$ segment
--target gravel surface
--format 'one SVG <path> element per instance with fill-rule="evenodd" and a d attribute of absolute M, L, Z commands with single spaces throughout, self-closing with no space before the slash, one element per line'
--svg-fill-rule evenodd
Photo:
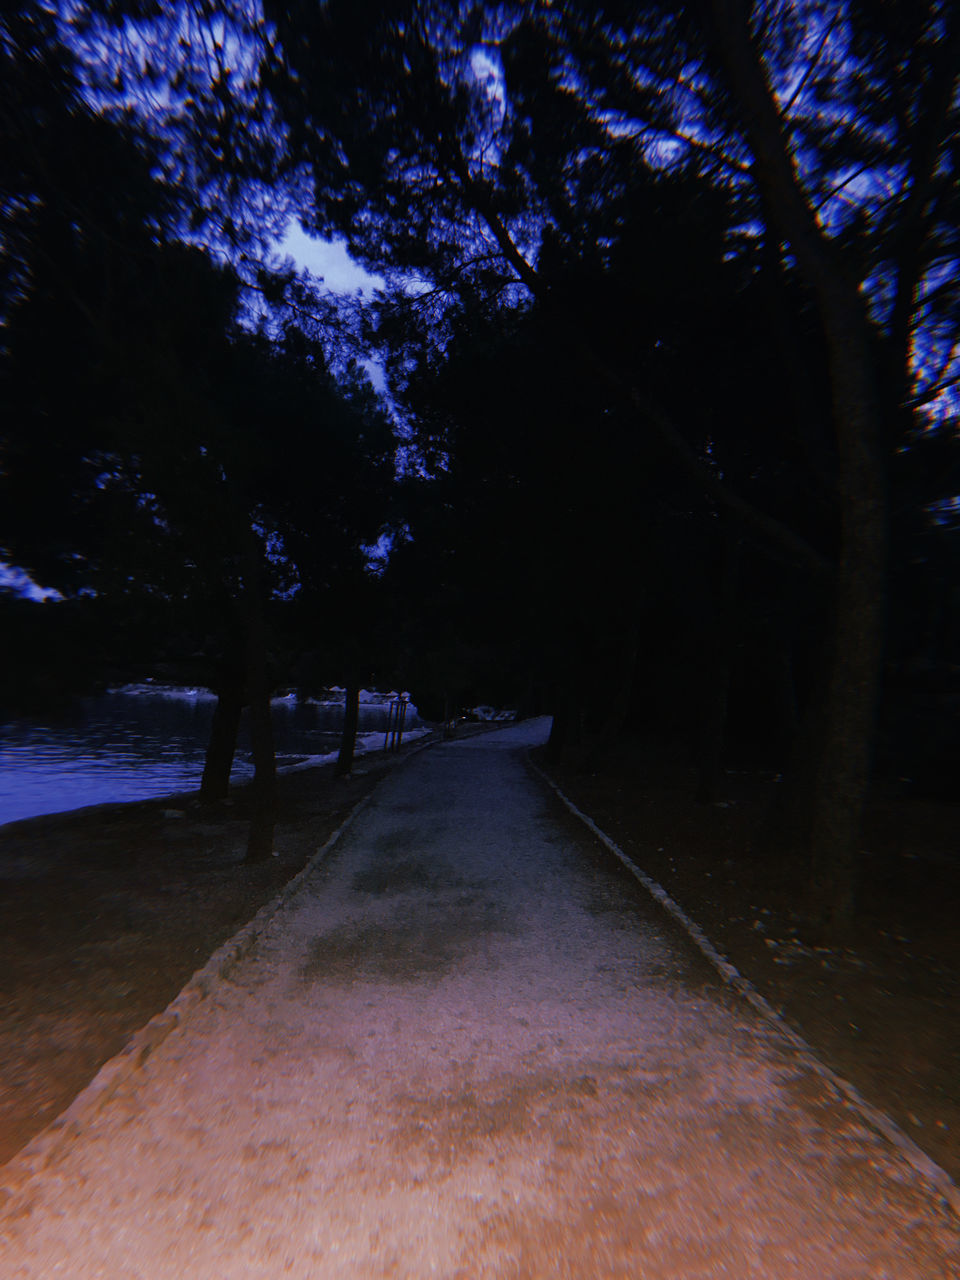
<path fill-rule="evenodd" d="M 770 1028 L 718 986 L 689 947 L 561 811 L 523 764 L 522 748 L 543 738 L 541 721 L 422 752 L 388 778 L 345 836 L 273 918 L 257 944 L 48 1167 L 8 1201 L 0 1218 L 0 1276 L 81 1280 L 409 1277 L 413 1280 L 542 1277 L 824 1280 L 933 1280 L 960 1276 L 960 1240 L 953 1219 L 931 1200 L 896 1154 L 835 1099 Z"/>

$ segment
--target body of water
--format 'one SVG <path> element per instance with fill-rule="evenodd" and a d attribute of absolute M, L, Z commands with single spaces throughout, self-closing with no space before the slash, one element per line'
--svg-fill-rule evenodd
<path fill-rule="evenodd" d="M 60 717 L 0 723 L 0 823 L 96 804 L 140 800 L 199 788 L 215 701 L 207 691 L 138 686 L 80 700 Z M 273 701 L 273 718 L 279 767 L 304 758 L 334 758 L 339 746 L 342 706 L 288 698 Z M 382 749 L 389 716 L 389 705 L 381 700 L 361 702 L 358 749 Z M 244 722 L 232 777 L 236 783 L 253 776 L 246 726 Z M 413 708 L 408 708 L 405 728 L 416 730 L 420 723 Z"/>

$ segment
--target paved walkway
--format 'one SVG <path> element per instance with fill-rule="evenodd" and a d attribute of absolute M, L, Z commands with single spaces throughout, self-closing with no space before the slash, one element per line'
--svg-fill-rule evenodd
<path fill-rule="evenodd" d="M 390 777 L 334 850 L 278 912 L 252 952 L 159 1048 L 43 1175 L 0 1216 L 0 1277 L 42 1280 L 255 1280 L 400 1277 L 418 1280 L 641 1277 L 645 1280 L 932 1280 L 960 1276 L 960 1242 L 953 1218 L 937 1208 L 893 1152 L 836 1102 L 769 1029 L 716 985 L 695 955 L 526 770 L 520 749 L 543 734 L 541 721 L 421 752 Z"/>

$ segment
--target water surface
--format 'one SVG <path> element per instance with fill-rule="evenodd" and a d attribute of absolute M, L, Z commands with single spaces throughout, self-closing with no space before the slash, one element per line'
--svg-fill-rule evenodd
<path fill-rule="evenodd" d="M 0 823 L 96 804 L 146 799 L 199 788 L 215 702 L 214 696 L 203 690 L 136 686 L 80 700 L 55 718 L 20 720 L 0 724 Z M 338 750 L 342 707 L 291 698 L 274 700 L 273 717 L 279 766 L 307 757 L 332 756 Z M 370 701 L 361 705 L 360 732 L 367 747 L 380 746 L 387 726 L 388 706 Z M 244 722 L 232 776 L 234 783 L 253 776 L 247 729 Z M 419 723 L 411 708 L 406 721 L 409 728 Z"/>

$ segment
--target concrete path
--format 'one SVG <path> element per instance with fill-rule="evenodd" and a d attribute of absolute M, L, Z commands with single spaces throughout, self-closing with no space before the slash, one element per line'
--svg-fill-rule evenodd
<path fill-rule="evenodd" d="M 36 1280 L 251 1280 L 555 1278 L 672 1280 L 933 1280 L 960 1276 L 960 1245 L 954 1219 L 937 1207 L 892 1150 L 835 1101 L 769 1029 L 717 985 L 694 953 L 524 767 L 521 748 L 543 735 L 542 721 L 421 752 L 389 778 L 333 851 L 279 911 L 253 951 L 157 1050 L 47 1171 L 0 1214 L 0 1277 Z"/>

